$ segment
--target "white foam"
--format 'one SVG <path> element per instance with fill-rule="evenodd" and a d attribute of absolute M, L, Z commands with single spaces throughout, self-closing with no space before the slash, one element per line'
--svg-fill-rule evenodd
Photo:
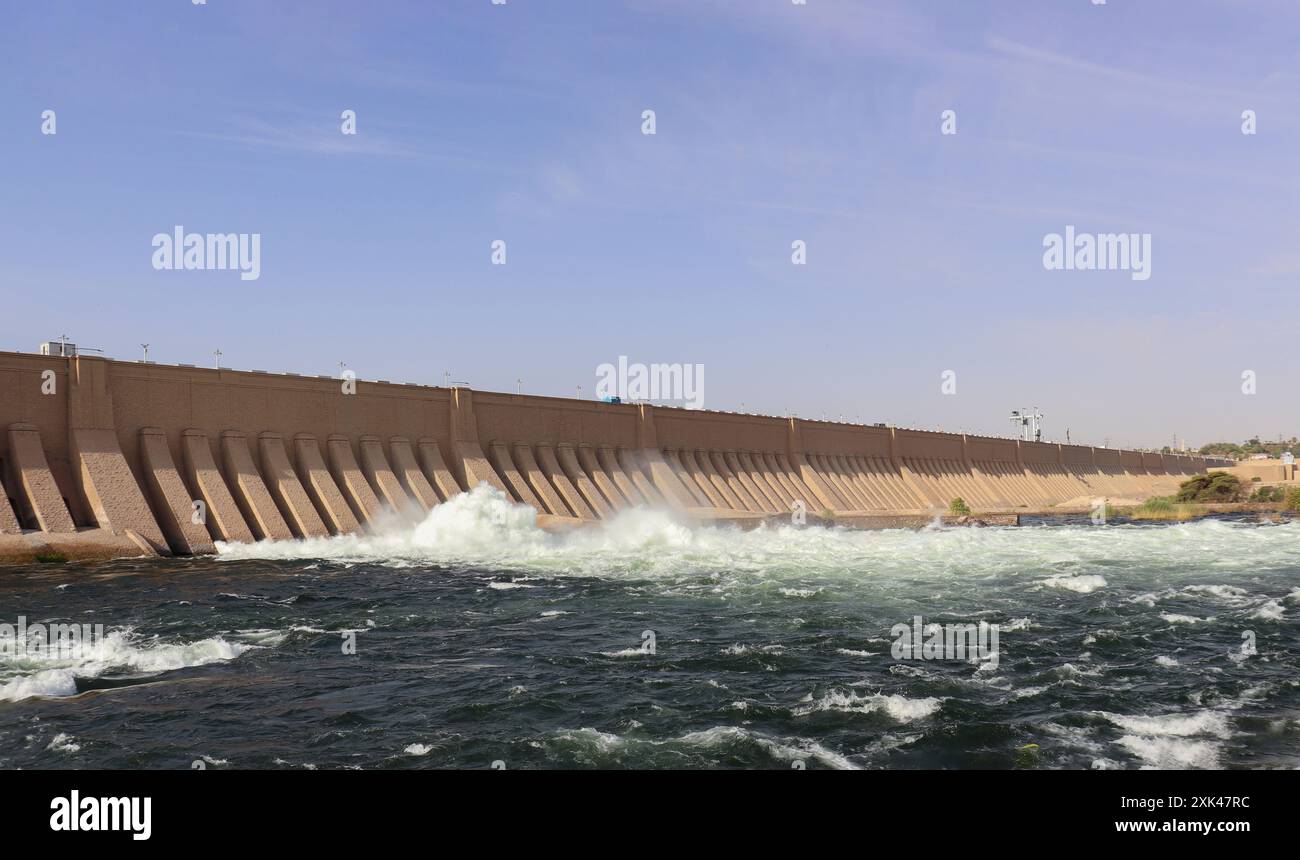
<path fill-rule="evenodd" d="M 559 731 L 552 738 L 564 744 L 578 747 L 584 753 L 589 751 L 601 756 L 615 756 L 641 748 L 693 748 L 711 752 L 731 747 L 753 745 L 760 748 L 776 759 L 792 763 L 814 760 L 833 768 L 853 770 L 860 767 L 846 757 L 829 749 L 810 739 L 800 738 L 776 737 L 742 727 L 716 726 L 711 728 L 664 740 L 650 740 L 624 737 L 590 728 Z"/>
<path fill-rule="evenodd" d="M 1119 739 L 1118 744 L 1143 761 L 1147 767 L 1162 769 L 1200 768 L 1209 769 L 1217 768 L 1219 761 L 1219 745 L 1212 742 L 1174 738 L 1126 735 Z"/>
<path fill-rule="evenodd" d="M 1026 588 L 1047 587 L 1087 594 L 1107 586 L 1107 577 L 1125 576 L 1119 572 L 1138 567 L 1158 580 L 1186 576 L 1189 545 L 1213 545 L 1216 571 L 1249 573 L 1292 565 L 1300 521 L 1266 529 L 1214 520 L 1164 527 L 1043 527 L 872 531 L 768 524 L 747 531 L 729 526 L 694 526 L 661 509 L 631 508 L 592 526 L 551 533 L 538 528 L 535 512 L 485 484 L 433 508 L 419 524 L 396 520 L 376 533 L 294 541 L 217 545 L 223 559 L 327 559 L 401 566 L 459 564 L 526 572 L 532 575 L 710 579 L 721 593 L 736 580 L 776 582 L 778 595 L 805 598 L 812 589 L 851 588 L 870 580 L 972 581 L 1003 576 L 1020 578 Z M 1190 586 L 1184 593 L 1213 601 L 1244 599 L 1245 592 L 1232 586 Z M 1060 571 L 1067 567 L 1070 572 L 1035 577 L 1025 571 Z"/>
<path fill-rule="evenodd" d="M 413 743 L 404 749 L 405 754 L 412 756 L 420 757 L 428 755 L 434 748 L 428 745 L 417 743 Z"/>
<path fill-rule="evenodd" d="M 1010 697 L 1011 699 L 1016 700 L 1035 696 L 1047 691 L 1051 685 L 1044 685 L 1042 686 L 1028 686 L 1012 691 Z"/>
<path fill-rule="evenodd" d="M 16 701 L 37 696 L 52 697 L 63 697 L 75 695 L 76 691 L 75 676 L 70 670 L 57 669 L 40 671 L 30 675 L 13 678 L 0 685 L 0 701 Z"/>
<path fill-rule="evenodd" d="M 1145 735 L 1169 737 L 1188 737 L 1198 735 L 1208 735 L 1225 739 L 1232 735 L 1227 715 L 1206 709 L 1192 714 L 1171 714 L 1148 716 L 1133 716 L 1103 713 L 1104 717 L 1118 727 L 1127 731 Z"/>
<path fill-rule="evenodd" d="M 628 648 L 623 650 L 604 652 L 600 652 L 603 656 L 621 658 L 645 656 L 650 656 L 648 652 L 644 651 L 639 648 Z"/>
<path fill-rule="evenodd" d="M 1280 601 L 1276 599 L 1269 599 L 1250 613 L 1251 617 L 1256 619 L 1274 621 L 1283 619 L 1284 615 L 1284 609 Z"/>
<path fill-rule="evenodd" d="M 1222 740 L 1233 735 L 1227 714 L 1209 710 L 1202 710 L 1194 713 L 1136 716 L 1101 713 L 1108 721 L 1129 733 L 1122 736 L 1117 743 L 1142 761 L 1145 767 L 1165 769 L 1186 768 L 1218 768 Z"/>
<path fill-rule="evenodd" d="M 1176 658 L 1163 655 L 1155 657 L 1156 664 L 1164 668 L 1173 668 L 1178 666 L 1179 662 Z"/>
<path fill-rule="evenodd" d="M 94 678 L 111 673 L 151 676 L 179 669 L 233 660 L 253 646 L 227 640 L 219 636 L 188 643 L 165 642 L 158 639 L 137 636 L 131 629 L 109 630 L 105 636 L 82 647 L 79 653 L 67 659 L 33 661 L 0 654 L 0 701 L 16 701 L 36 696 L 63 697 L 76 695 L 76 678 Z"/>
<path fill-rule="evenodd" d="M 834 690 L 817 699 L 807 699 L 804 704 L 794 710 L 796 715 L 805 715 L 819 711 L 832 711 L 862 713 L 883 712 L 896 721 L 903 723 L 908 723 L 929 717 L 942 707 L 942 699 L 933 697 L 911 699 L 900 694 L 889 695 L 878 693 L 861 696 L 851 691 Z"/>
<path fill-rule="evenodd" d="M 71 754 L 80 751 L 81 745 L 74 742 L 73 736 L 63 733 L 59 733 L 51 740 L 46 749 L 50 751 L 63 752 Z"/>
<path fill-rule="evenodd" d="M 826 748 L 817 742 L 805 738 L 785 739 L 774 738 L 740 727 L 715 727 L 704 731 L 689 733 L 678 740 L 682 744 L 712 748 L 735 742 L 752 742 L 763 748 L 776 758 L 790 762 L 814 759 L 836 769 L 855 770 L 860 768 L 847 758 Z"/>
<path fill-rule="evenodd" d="M 1248 593 L 1240 587 L 1228 585 L 1210 584 L 1212 585 L 1192 585 L 1182 588 L 1183 593 L 1190 595 L 1203 595 L 1224 602 L 1232 604 L 1240 604 L 1247 599 Z"/>
<path fill-rule="evenodd" d="M 1107 581 L 1103 576 L 1093 575 L 1055 576 L 1042 581 L 1043 585 L 1084 594 L 1087 594 L 1107 586 Z"/>
<path fill-rule="evenodd" d="M 1159 616 L 1165 621 L 1172 624 L 1186 624 L 1191 625 L 1213 620 L 1213 617 L 1204 619 L 1182 614 L 1170 613 L 1163 613 Z"/>

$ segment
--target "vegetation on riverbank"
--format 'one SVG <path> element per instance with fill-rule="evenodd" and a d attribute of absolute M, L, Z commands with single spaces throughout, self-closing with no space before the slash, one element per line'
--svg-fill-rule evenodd
<path fill-rule="evenodd" d="M 1182 483 L 1174 497 L 1174 501 L 1186 503 L 1190 502 L 1211 503 L 1235 502 L 1243 499 L 1244 493 L 1241 479 L 1224 471 L 1217 470 L 1196 476 Z"/>
<path fill-rule="evenodd" d="M 1126 511 L 1127 517 L 1132 520 L 1184 521 L 1193 519 L 1205 513 L 1205 506 L 1186 502 L 1179 503 L 1174 496 L 1151 497 L 1141 504 Z"/>

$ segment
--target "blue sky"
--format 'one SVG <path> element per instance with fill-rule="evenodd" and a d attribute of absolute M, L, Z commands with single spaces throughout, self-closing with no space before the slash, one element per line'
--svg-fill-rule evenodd
<path fill-rule="evenodd" d="M 1289 0 L 909 0 L 746 0 L 530 0 L 442 2 L 57 2 L 5 4 L 0 22 L 3 205 L 0 209 L 0 349 L 28 350 L 63 333 L 118 358 L 136 358 L 146 340 L 156 361 L 208 365 L 218 347 L 228 367 L 328 374 L 343 360 L 362 378 L 441 384 L 444 370 L 478 388 L 561 395 L 594 391 L 598 364 L 629 360 L 704 364 L 706 407 L 1006 434 L 1009 409 L 1037 405 L 1047 415 L 1045 436 L 1099 444 L 1154 445 L 1300 433 L 1297 162 L 1300 158 L 1300 6 Z M 230 271 L 154 271 L 151 238 L 180 224 L 193 231 L 261 233 L 261 278 L 249 282 Z M 1153 275 L 1044 270 L 1042 238 L 1070 224 L 1080 231 L 1151 233 Z M 507 241 L 508 264 L 491 266 L 490 242 Z M 357 111 L 357 135 L 340 134 L 342 110 Z M 41 111 L 56 110 L 57 135 L 41 135 Z M 939 134 L 942 111 L 956 111 L 957 135 Z M 793 240 L 807 242 L 807 265 L 790 264 Z M 1241 134 L 1241 112 L 1256 111 L 1258 134 Z M 957 394 L 940 394 L 942 371 L 956 371 Z M 1241 373 L 1256 371 L 1257 394 L 1241 394 Z M 656 135 L 641 134 L 643 110 L 656 111 Z"/>

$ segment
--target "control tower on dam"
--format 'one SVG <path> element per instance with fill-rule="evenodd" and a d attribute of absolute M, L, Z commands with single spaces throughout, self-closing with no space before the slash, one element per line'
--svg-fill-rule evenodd
<path fill-rule="evenodd" d="M 214 552 L 214 541 L 290 540 L 364 531 L 395 509 L 426 510 L 484 482 L 537 511 L 543 526 L 595 522 L 637 504 L 666 507 L 695 520 L 753 522 L 800 510 L 844 520 L 886 514 L 934 514 L 958 496 L 977 512 L 1012 512 L 1099 497 L 1138 499 L 1171 492 L 1183 480 L 1226 460 L 811 420 L 390 383 L 121 361 L 95 357 L 0 352 L 0 561 L 50 554 L 69 559 L 125 555 L 194 555 Z"/>

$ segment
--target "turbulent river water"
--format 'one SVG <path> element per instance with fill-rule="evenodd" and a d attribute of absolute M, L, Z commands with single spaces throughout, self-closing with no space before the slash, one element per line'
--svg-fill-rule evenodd
<path fill-rule="evenodd" d="M 1016 528 L 948 528 L 872 532 L 820 527 L 689 528 L 662 511 L 632 510 L 597 528 L 556 535 L 536 529 L 531 512 L 480 486 L 414 522 L 395 520 L 376 536 L 225 546 L 217 558 L 31 567 L 0 572 L 0 622 L 102 624 L 106 635 L 78 654 L 0 655 L 0 767 L 255 768 L 718 768 L 1292 768 L 1300 766 L 1300 525 L 1211 520 L 1172 525 L 1043 521 Z M 998 625 L 997 660 L 896 658 L 894 625 L 923 623 Z"/>

